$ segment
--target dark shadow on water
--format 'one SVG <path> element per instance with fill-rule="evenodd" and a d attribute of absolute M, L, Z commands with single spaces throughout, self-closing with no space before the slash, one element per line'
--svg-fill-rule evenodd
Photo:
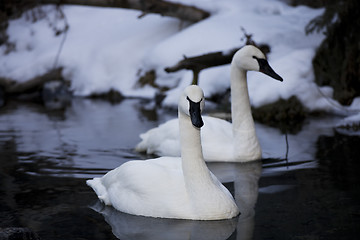
<path fill-rule="evenodd" d="M 254 239 L 357 239 L 360 233 L 359 225 L 360 221 L 360 166 L 359 162 L 360 150 L 360 136 L 343 135 L 335 131 L 333 136 L 320 136 L 316 142 L 317 150 L 315 156 L 318 168 L 303 168 L 287 171 L 274 175 L 262 176 L 259 183 L 260 190 L 258 202 L 256 206 L 256 223 Z M 268 192 L 269 186 L 278 186 L 279 191 Z M 288 188 L 280 188 L 279 186 L 288 186 Z"/>
<path fill-rule="evenodd" d="M 337 188 L 344 191 L 355 190 L 354 194 L 360 202 L 360 175 L 359 177 L 360 169 L 360 136 L 352 136 L 346 135 L 334 130 L 334 136 L 330 137 L 326 136 L 320 136 L 317 141 L 317 150 L 316 157 L 319 161 L 319 167 L 321 171 L 328 172 L 331 183 Z"/>
<path fill-rule="evenodd" d="M 94 195 L 86 185 L 83 179 L 45 176 L 36 176 L 25 173 L 20 170 L 22 167 L 14 155 L 14 143 L 10 141 L 0 143 L 1 160 L 0 183 L 0 228 L 15 227 L 28 227 L 34 231 L 43 239 L 117 239 L 112 235 L 110 227 L 103 223 L 102 217 L 87 207 L 90 199 L 94 199 Z"/>

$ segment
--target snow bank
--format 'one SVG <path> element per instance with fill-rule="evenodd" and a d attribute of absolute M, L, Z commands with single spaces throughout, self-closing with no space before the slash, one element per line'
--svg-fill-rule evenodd
<path fill-rule="evenodd" d="M 151 87 L 137 88 L 136 82 L 141 74 L 152 69 L 156 70 L 158 85 L 172 87 L 164 101 L 164 105 L 175 106 L 181 90 L 192 81 L 192 73 L 186 70 L 168 75 L 163 69 L 176 63 L 185 55 L 189 57 L 216 51 L 226 51 L 244 44 L 242 28 L 253 35 L 253 39 L 259 43 L 268 43 L 271 47 L 269 61 L 275 70 L 284 78 L 284 82 L 277 82 L 259 73 L 249 73 L 249 87 L 251 102 L 254 106 L 258 106 L 295 95 L 311 110 L 324 110 L 331 111 L 341 106 L 331 99 L 332 89 L 328 87 L 319 88 L 315 85 L 311 62 L 316 48 L 324 38 L 322 34 L 305 35 L 304 28 L 310 20 L 322 13 L 322 9 L 313 9 L 306 7 L 291 7 L 279 1 L 253 0 L 235 0 L 217 1 L 213 0 L 193 1 L 181 0 L 182 3 L 195 5 L 211 12 L 211 17 L 196 24 L 188 25 L 176 19 L 150 14 L 138 20 L 140 12 L 131 10 L 72 6 L 64 6 L 63 10 L 70 27 L 60 56 L 58 65 L 64 66 L 66 76 L 72 80 L 72 89 L 76 95 L 84 96 L 94 93 L 99 93 L 114 89 L 126 96 L 154 97 L 157 90 Z M 11 21 L 8 30 L 10 41 L 16 43 L 16 50 L 6 55 L 4 47 L 1 48 L 0 69 L 0 76 L 25 81 L 37 75 L 45 73 L 54 66 L 55 59 L 64 35 L 55 36 L 48 23 L 64 25 L 64 21 L 53 21 L 55 15 L 54 6 L 45 6 L 49 18 L 33 23 L 27 21 L 25 16 L 17 20 Z M 200 75 L 200 84 L 207 96 L 223 91 L 230 86 L 230 66 L 222 66 L 202 71 Z"/>
<path fill-rule="evenodd" d="M 338 131 L 348 134 L 353 135 L 359 135 L 360 137 L 360 113 L 359 109 L 360 103 L 360 97 L 354 99 L 351 105 L 348 109 L 348 117 L 346 117 L 338 122 L 336 126 L 338 127 Z M 354 130 L 358 129 L 357 130 L 357 131 Z"/>

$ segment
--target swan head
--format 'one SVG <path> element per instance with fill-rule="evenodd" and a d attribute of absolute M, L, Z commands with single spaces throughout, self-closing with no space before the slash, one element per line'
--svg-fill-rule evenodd
<path fill-rule="evenodd" d="M 282 81 L 283 81 L 282 77 L 277 74 L 271 67 L 266 59 L 265 55 L 256 47 L 252 45 L 246 45 L 235 53 L 233 57 L 232 64 L 241 69 L 248 71 L 258 71 L 263 73 L 277 80 Z"/>
<path fill-rule="evenodd" d="M 187 87 L 186 87 L 183 93 L 180 98 L 179 103 L 179 112 L 180 112 L 190 117 L 192 124 L 194 127 L 201 128 L 204 124 L 201 115 L 205 103 L 204 94 L 202 90 L 199 86 L 195 85 L 191 85 Z"/>

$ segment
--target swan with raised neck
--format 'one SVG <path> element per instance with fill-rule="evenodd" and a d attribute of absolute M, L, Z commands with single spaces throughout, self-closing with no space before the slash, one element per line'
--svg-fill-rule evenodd
<path fill-rule="evenodd" d="M 206 126 L 201 131 L 203 149 L 205 160 L 211 162 L 246 162 L 260 159 L 262 157 L 261 148 L 256 134 L 254 121 L 252 116 L 248 90 L 247 81 L 247 71 L 259 71 L 277 80 L 282 81 L 282 79 L 270 66 L 266 59 L 265 55 L 257 48 L 251 45 L 247 45 L 237 51 L 233 57 L 231 64 L 231 106 L 232 124 L 226 121 L 212 117 L 203 117 Z M 179 131 L 177 119 L 173 119 L 140 135 L 142 141 L 136 146 L 136 150 L 140 152 L 146 152 L 149 154 L 156 154 L 162 156 L 179 156 L 181 151 L 179 141 Z"/>
<path fill-rule="evenodd" d="M 181 158 L 163 157 L 147 160 L 138 160 L 130 161 L 109 172 L 101 178 L 95 178 L 86 182 L 92 187 L 100 200 L 106 204 L 111 205 L 118 210 L 129 214 L 153 217 L 200 220 L 216 220 L 233 218 L 239 214 L 238 208 L 231 194 L 208 169 L 203 158 L 201 144 L 200 129 L 203 125 L 201 114 L 205 101 L 203 91 L 197 86 L 193 85 L 186 88 L 179 100 L 178 114 L 181 139 Z"/>
<path fill-rule="evenodd" d="M 253 160 L 260 159 L 262 155 L 261 148 L 256 133 L 254 121 L 252 115 L 250 102 L 247 83 L 247 71 L 258 71 L 268 75 L 282 82 L 282 79 L 279 75 L 275 73 L 268 63 L 264 54 L 257 48 L 251 45 L 247 45 L 237 51 L 233 57 L 231 65 L 231 110 L 234 147 L 234 159 L 240 159 Z"/>

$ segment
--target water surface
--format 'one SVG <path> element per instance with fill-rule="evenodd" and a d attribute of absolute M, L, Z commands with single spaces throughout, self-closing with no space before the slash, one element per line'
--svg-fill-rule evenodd
<path fill-rule="evenodd" d="M 86 179 L 101 175 L 127 161 L 134 159 L 145 159 L 150 157 L 133 152 L 133 148 L 139 140 L 139 134 L 171 118 L 176 117 L 176 112 L 156 108 L 150 103 L 144 100 L 132 99 L 115 104 L 100 100 L 74 99 L 69 107 L 64 110 L 48 110 L 41 105 L 11 102 L 0 110 L 0 227 L 29 227 L 43 239 L 357 239 L 360 233 L 360 179 L 359 175 L 360 137 L 355 134 L 349 134 L 333 128 L 339 119 L 335 117 L 308 119 L 300 132 L 288 136 L 288 149 L 285 136 L 277 129 L 260 124 L 256 125 L 258 134 L 263 150 L 264 160 L 245 164 L 210 163 L 209 167 L 233 194 L 242 214 L 237 218 L 224 221 L 192 221 L 146 218 L 121 213 L 98 202 L 96 196 L 85 183 Z"/>

